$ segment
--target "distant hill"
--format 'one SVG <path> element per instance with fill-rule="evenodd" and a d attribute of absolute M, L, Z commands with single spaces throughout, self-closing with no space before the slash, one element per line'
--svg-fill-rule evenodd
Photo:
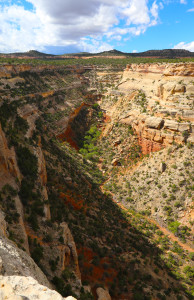
<path fill-rule="evenodd" d="M 69 54 L 69 55 L 74 56 L 81 56 L 79 57 L 88 56 L 123 56 L 142 57 L 153 57 L 170 58 L 189 57 L 194 57 L 194 52 L 191 52 L 187 50 L 181 49 L 174 49 L 154 50 L 149 50 L 144 52 L 132 53 L 127 53 L 119 51 L 115 49 L 112 49 L 114 50 L 99 52 L 101 53 L 87 53 L 85 52 L 73 54 Z"/>
<path fill-rule="evenodd" d="M 43 53 L 35 50 L 30 50 L 26 52 L 25 52 L 7 53 L 9 54 L 0 54 L 1 55 L 9 57 L 11 56 L 18 57 L 29 57 L 44 58 L 54 57 L 57 55 Z"/>
<path fill-rule="evenodd" d="M 51 59 L 60 59 L 70 57 L 87 57 L 100 56 L 98 57 L 105 56 L 109 57 L 116 56 L 145 57 L 170 58 L 169 59 L 173 58 L 188 57 L 194 57 L 194 52 L 191 52 L 187 50 L 181 49 L 173 49 L 153 50 L 149 50 L 144 52 L 134 53 L 127 53 L 119 51 L 115 49 L 112 49 L 114 50 L 99 52 L 101 53 L 90 53 L 86 52 L 74 53 L 70 53 L 62 55 L 60 55 L 46 54 L 35 50 L 31 50 L 26 52 L 21 52 L 5 54 L 0 54 L 0 56 L 9 57 L 28 58 Z"/>
<path fill-rule="evenodd" d="M 150 50 L 143 52 L 138 53 L 134 53 L 130 54 L 130 55 L 138 57 L 157 57 L 168 58 L 185 57 L 194 57 L 194 52 L 191 52 L 187 50 L 181 49 L 166 49 L 162 50 Z"/>
<path fill-rule="evenodd" d="M 109 51 L 105 51 L 98 54 L 100 55 L 105 56 L 116 56 L 114 55 L 118 56 L 123 55 L 121 56 L 126 55 L 126 53 L 119 51 L 115 49 Z M 129 54 L 128 52 L 127 55 Z"/>

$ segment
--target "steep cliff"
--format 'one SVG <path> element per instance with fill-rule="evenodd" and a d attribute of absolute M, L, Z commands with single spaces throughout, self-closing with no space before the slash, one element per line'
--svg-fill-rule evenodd
<path fill-rule="evenodd" d="M 181 144 L 186 141 L 194 143 L 193 123 L 194 119 L 193 111 L 194 91 L 193 79 L 194 75 L 194 63 L 189 64 L 151 64 L 129 65 L 124 72 L 121 80 L 116 85 L 116 89 L 109 88 L 105 96 L 106 97 L 101 106 L 106 109 L 108 114 L 111 116 L 113 122 L 119 121 L 125 124 L 131 125 L 137 134 L 144 155 L 150 152 L 157 151 L 174 142 Z"/>
<path fill-rule="evenodd" d="M 1 188 L 6 184 L 12 182 L 13 185 L 15 182 L 16 177 L 18 181 L 21 181 L 21 174 L 18 167 L 16 157 L 16 155 L 13 147 L 10 149 L 8 146 L 6 138 L 1 126 L 1 123 L 0 126 L 0 188 Z"/>
<path fill-rule="evenodd" d="M 52 224 L 51 219 L 50 205 L 48 197 L 47 176 L 46 161 L 44 156 L 41 138 L 41 132 L 47 128 L 48 136 L 54 136 L 55 132 L 59 132 L 60 127 L 50 123 L 52 115 L 53 121 L 57 122 L 67 114 L 66 109 L 70 112 L 80 102 L 79 98 L 69 104 L 62 102 L 68 92 L 69 99 L 82 94 L 80 88 L 83 80 L 78 78 L 82 72 L 71 70 L 65 71 L 61 68 L 42 66 L 38 67 L 26 66 L 22 66 L 1 66 L 2 74 L 2 92 L 0 117 L 4 132 L 0 126 L 0 174 L 1 178 L 0 182 L 1 188 L 1 225 L 2 235 L 13 240 L 17 245 L 31 255 L 35 262 L 41 266 L 50 281 L 53 280 L 55 285 L 62 285 L 58 279 L 65 270 L 67 274 L 65 278 L 67 288 L 63 287 L 63 294 L 71 294 L 71 289 L 78 293 L 81 286 L 81 279 L 78 262 L 77 252 L 74 240 L 66 222 L 56 224 Z M 10 265 L 9 271 L 5 271 L 7 275 L 12 275 L 16 274 L 26 276 L 33 276 L 33 267 L 30 267 L 29 272 L 23 274 L 21 269 L 15 272 Z M 9 263 L 11 249 L 7 254 L 7 259 L 3 258 L 4 263 L 8 269 Z M 52 105 L 56 105 L 55 116 L 48 110 L 52 109 Z M 44 112 L 45 125 L 40 121 L 40 117 Z M 74 78 L 70 91 L 69 81 L 72 77 Z M 40 281 L 38 277 L 33 277 L 41 283 L 46 284 Z M 49 134 L 48 127 L 50 127 L 51 132 Z M 48 87 L 48 82 L 53 85 Z M 71 286 L 68 286 L 68 282 L 71 282 Z M 62 126 L 65 126 L 64 121 Z"/>

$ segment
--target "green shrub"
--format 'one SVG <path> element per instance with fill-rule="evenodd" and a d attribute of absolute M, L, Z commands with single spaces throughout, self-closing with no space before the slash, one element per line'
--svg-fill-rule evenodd
<path fill-rule="evenodd" d="M 43 249 L 39 244 L 33 251 L 31 255 L 31 256 L 37 264 L 38 264 L 43 257 Z"/>
<path fill-rule="evenodd" d="M 192 253 L 189 253 L 189 258 L 194 261 L 194 252 L 190 252 Z"/>
<path fill-rule="evenodd" d="M 18 163 L 20 170 L 24 176 L 26 176 L 30 177 L 33 182 L 37 177 L 38 166 L 38 162 L 37 157 L 33 154 L 31 152 L 28 148 L 20 146 L 16 149 Z"/>
<path fill-rule="evenodd" d="M 170 231 L 174 233 L 175 234 L 179 233 L 178 232 L 179 227 L 181 223 L 177 222 L 179 221 L 176 221 L 169 223 L 168 227 Z"/>
<path fill-rule="evenodd" d="M 189 279 L 193 279 L 194 277 L 194 267 L 190 266 L 185 266 L 183 270 L 183 272 L 187 275 L 185 276 Z"/>
<path fill-rule="evenodd" d="M 70 284 L 65 285 L 63 279 L 56 276 L 55 276 L 52 281 L 52 282 L 56 287 L 57 290 L 63 297 L 74 296 L 74 292 L 73 294 L 72 289 L 70 285 Z"/>
<path fill-rule="evenodd" d="M 26 132 L 29 128 L 28 122 L 24 119 L 17 115 L 16 118 L 14 125 L 15 125 L 15 129 L 18 131 L 21 131 L 24 135 Z"/>
<path fill-rule="evenodd" d="M 7 184 L 3 186 L 2 191 L 3 193 L 7 193 L 12 196 L 13 196 L 13 197 L 17 195 L 17 192 L 11 185 Z"/>
<path fill-rule="evenodd" d="M 20 192 L 19 190 L 19 195 L 23 204 L 26 205 L 27 205 L 28 202 L 33 199 L 33 194 L 34 196 L 32 189 L 33 191 L 33 184 L 29 181 L 24 178 L 21 183 Z"/>

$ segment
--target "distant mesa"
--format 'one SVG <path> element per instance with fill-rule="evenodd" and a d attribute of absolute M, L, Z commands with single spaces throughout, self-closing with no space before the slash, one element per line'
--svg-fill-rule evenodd
<path fill-rule="evenodd" d="M 133 56 L 140 57 L 146 57 L 144 56 L 151 57 L 159 57 L 168 58 L 185 57 L 194 57 L 194 52 L 191 52 L 187 50 L 181 49 L 166 49 L 162 50 L 150 50 L 143 52 L 137 53 L 133 53 Z"/>
<path fill-rule="evenodd" d="M 36 50 L 32 50 L 25 52 L 21 52 L 5 54 L 1 53 L 0 56 L 6 57 L 29 58 L 50 59 L 56 59 L 65 58 L 72 57 L 70 58 L 85 57 L 105 57 L 103 56 L 110 57 L 116 56 L 133 57 L 147 57 L 166 58 L 170 58 L 168 59 L 177 58 L 190 57 L 194 57 L 194 52 L 191 52 L 187 50 L 181 49 L 172 49 L 154 50 L 150 50 L 142 52 L 134 53 L 127 53 L 114 49 L 113 50 L 105 51 L 98 53 L 81 52 L 77 53 L 71 53 L 60 55 L 48 54 L 40 52 Z"/>
<path fill-rule="evenodd" d="M 21 52 L 11 53 L 5 54 L 1 53 L 0 56 L 9 57 L 21 57 L 38 58 L 47 58 L 54 57 L 57 55 L 43 53 L 36 50 L 30 50 L 26 52 Z"/>

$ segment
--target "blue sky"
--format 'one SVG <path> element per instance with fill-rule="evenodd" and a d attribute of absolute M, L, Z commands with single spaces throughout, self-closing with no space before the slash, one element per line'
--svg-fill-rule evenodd
<path fill-rule="evenodd" d="M 55 54 L 59 54 L 84 51 L 91 52 L 99 52 L 107 50 L 116 49 L 125 52 L 139 52 L 154 49 L 179 48 L 194 51 L 194 0 L 100 0 L 6 0 L 0 0 L 0 52 L 3 53 L 26 51 L 33 49 L 44 52 Z"/>

